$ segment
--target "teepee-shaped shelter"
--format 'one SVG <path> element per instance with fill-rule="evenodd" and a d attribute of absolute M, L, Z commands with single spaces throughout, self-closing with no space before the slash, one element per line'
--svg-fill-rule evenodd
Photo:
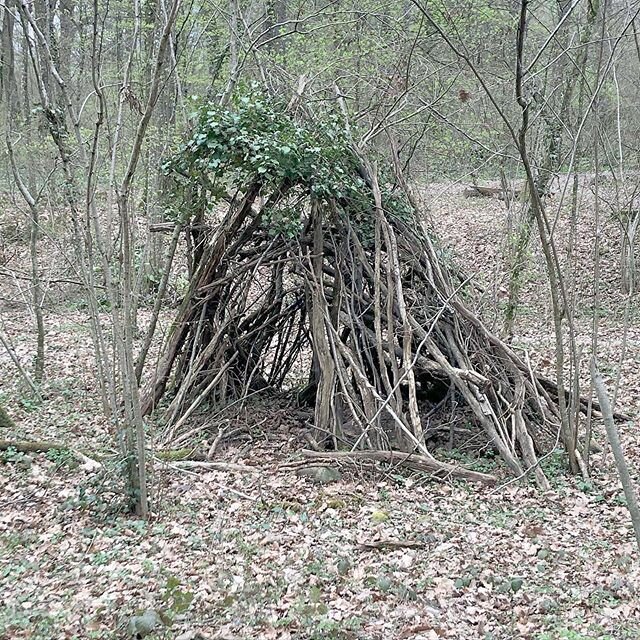
<path fill-rule="evenodd" d="M 195 239 L 193 278 L 175 321 L 158 373 L 143 398 L 143 411 L 151 412 L 171 384 L 174 420 L 206 403 L 226 404 L 259 391 L 267 393 L 293 389 L 315 406 L 314 428 L 339 447 L 346 439 L 354 450 L 401 450 L 431 462 L 432 468 L 447 473 L 452 467 L 436 461 L 429 451 L 421 398 L 427 396 L 432 407 L 451 393 L 472 417 L 515 475 L 532 469 L 541 485 L 546 482 L 536 456 L 560 425 L 556 384 L 536 375 L 513 349 L 490 333 L 465 303 L 466 283 L 446 264 L 427 230 L 399 171 L 379 172 L 352 143 L 339 117 L 315 119 L 278 109 L 261 96 L 248 95 L 229 108 L 204 108 L 192 139 L 167 168 L 175 179 L 177 207 L 198 229 L 217 203 L 224 202 L 225 212 L 211 235 L 200 233 Z"/>

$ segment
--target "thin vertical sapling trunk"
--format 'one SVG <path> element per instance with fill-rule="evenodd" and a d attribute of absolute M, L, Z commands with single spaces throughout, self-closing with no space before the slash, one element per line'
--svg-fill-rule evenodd
<path fill-rule="evenodd" d="M 180 235 L 183 227 L 182 223 L 176 223 L 169 246 L 164 266 L 156 294 L 154 305 L 148 327 L 141 347 L 136 360 L 135 371 L 137 384 L 139 385 L 141 380 L 147 356 L 154 337 L 158 319 L 163 301 L 166 293 L 172 266 Z"/>
<path fill-rule="evenodd" d="M 601 3 L 597 0 L 589 4 L 586 24 L 581 36 L 576 61 L 567 53 L 559 59 L 566 60 L 565 64 L 553 78 L 560 77 L 565 84 L 559 107 L 555 109 L 545 104 L 542 108 L 541 114 L 545 124 L 544 145 L 544 154 L 539 163 L 538 173 L 536 184 L 538 191 L 543 197 L 549 195 L 551 182 L 562 164 L 561 150 L 563 129 L 567 127 L 573 96 L 577 85 L 580 89 L 579 109 L 580 110 L 590 43 Z M 518 310 L 525 266 L 527 262 L 526 255 L 530 242 L 531 232 L 535 222 L 535 213 L 531 204 L 523 202 L 523 214 L 519 224 L 514 231 L 509 259 L 509 279 L 507 308 L 505 314 L 505 334 L 511 337 Z M 569 14 L 565 13 L 559 17 L 558 26 L 566 21 Z M 564 44 L 561 51 L 567 52 L 570 45 Z M 546 85 L 541 95 L 547 95 Z M 528 194 L 528 190 L 524 189 L 522 194 Z M 579 72 L 573 72 L 574 66 Z M 545 84 L 549 76 L 545 75 Z"/>
<path fill-rule="evenodd" d="M 123 360 L 120 364 L 123 380 L 123 391 L 127 421 L 125 428 L 127 432 L 126 439 L 130 446 L 129 455 L 133 463 L 130 469 L 130 481 L 135 490 L 136 513 L 145 519 L 149 512 L 146 469 L 146 440 L 145 427 L 140 405 L 140 398 L 134 360 L 133 337 L 133 308 L 132 293 L 135 281 L 133 244 L 134 238 L 132 219 L 129 203 L 132 185 L 149 123 L 157 102 L 160 90 L 161 71 L 166 58 L 166 48 L 182 1 L 174 0 L 167 15 L 155 60 L 150 90 L 142 117 L 138 124 L 125 174 L 117 190 L 117 202 L 122 242 L 122 259 L 123 277 L 121 285 L 122 303 L 122 320 Z"/>
<path fill-rule="evenodd" d="M 45 359 L 45 327 L 43 311 L 44 294 L 40 277 L 40 270 L 37 241 L 40 230 L 40 212 L 38 202 L 38 194 L 33 195 L 21 177 L 15 158 L 9 123 L 7 120 L 6 135 L 6 144 L 14 181 L 27 205 L 29 212 L 29 248 L 31 271 L 32 308 L 36 324 L 37 336 L 37 346 L 34 361 L 34 380 L 39 385 L 43 382 Z"/>
<path fill-rule="evenodd" d="M 530 191 L 531 209 L 536 222 L 546 264 L 550 287 L 556 343 L 556 375 L 558 394 L 558 406 L 561 422 L 560 427 L 562 440 L 568 455 L 570 468 L 573 473 L 578 472 L 578 464 L 576 454 L 576 432 L 568 410 L 565 393 L 565 377 L 564 368 L 565 360 L 563 338 L 563 318 L 565 311 L 563 304 L 567 299 L 563 291 L 562 277 L 554 253 L 553 242 L 541 195 L 534 176 L 526 139 L 529 123 L 529 114 L 530 104 L 523 96 L 524 65 L 523 61 L 525 36 L 527 25 L 527 13 L 529 0 L 522 0 L 519 25 L 517 34 L 515 91 L 516 99 L 522 111 L 522 118 L 516 141 L 526 177 L 526 181 Z"/>
<path fill-rule="evenodd" d="M 36 354 L 34 360 L 34 380 L 39 386 L 43 382 L 45 359 L 45 326 L 43 312 L 44 293 L 40 277 L 40 269 L 38 251 L 38 238 L 40 230 L 40 212 L 39 201 L 42 190 L 38 194 L 33 186 L 29 187 L 23 179 L 16 161 L 12 136 L 12 123 L 18 112 L 14 66 L 14 54 L 13 27 L 14 13 L 5 7 L 2 35 L 3 55 L 0 82 L 4 95 L 0 95 L 0 101 L 4 96 L 7 106 L 5 126 L 5 138 L 11 172 L 15 183 L 28 208 L 29 214 L 29 250 L 31 266 L 31 280 L 32 307 L 37 333 L 37 341 Z"/>
<path fill-rule="evenodd" d="M 594 284 L 592 328 L 591 342 L 592 358 L 596 357 L 598 349 L 600 302 L 600 242 L 601 238 L 600 219 L 600 158 L 599 154 L 600 140 L 599 99 L 597 95 L 591 103 L 596 129 L 594 133 L 594 167 L 595 171 L 594 182 L 594 220 L 595 226 L 593 278 Z M 592 375 L 589 393 L 589 402 L 587 412 L 585 430 L 585 441 L 583 453 L 586 469 L 588 474 L 592 432 L 592 406 L 594 386 L 594 378 Z M 606 21 L 605 17 L 606 3 L 603 10 L 596 76 L 596 85 L 599 80 L 602 72 L 604 52 L 605 32 Z"/>
<path fill-rule="evenodd" d="M 94 266 L 92 254 L 91 224 L 87 224 L 86 234 L 82 232 L 80 225 L 80 196 L 75 163 L 71 162 L 73 151 L 70 138 L 67 134 L 67 122 L 71 123 L 77 150 L 86 171 L 85 179 L 87 190 L 87 216 L 96 219 L 95 202 L 93 195 L 93 185 L 98 135 L 101 123 L 101 109 L 96 123 L 91 155 L 87 158 L 80 120 L 68 95 L 66 82 L 59 72 L 45 36 L 40 30 L 26 2 L 22 1 L 17 4 L 25 37 L 26 51 L 24 59 L 30 61 L 42 108 L 45 115 L 50 136 L 57 150 L 65 180 L 64 194 L 73 224 L 76 256 L 80 268 L 78 273 L 82 277 L 89 304 L 92 335 L 95 350 L 101 396 L 105 414 L 111 416 L 117 414 L 117 401 L 115 395 L 115 383 L 111 370 L 104 333 L 99 316 L 99 309 L 94 282 Z M 39 60 L 45 60 L 48 74 L 55 79 L 64 109 L 59 109 L 53 104 L 42 77 Z M 98 19 L 94 16 L 94 48 Z"/>
<path fill-rule="evenodd" d="M 174 0 L 167 15 L 156 58 L 148 100 L 135 134 L 125 174 L 119 185 L 112 180 L 112 192 L 116 192 L 122 251 L 122 277 L 120 282 L 114 282 L 111 276 L 110 249 L 108 244 L 114 236 L 110 223 L 110 207 L 107 213 L 105 240 L 103 224 L 97 214 L 94 197 L 100 132 L 106 116 L 103 88 L 99 75 L 102 49 L 98 3 L 94 0 L 92 75 L 95 93 L 98 99 L 97 117 L 89 153 L 86 148 L 79 116 L 69 96 L 66 83 L 59 71 L 48 38 L 39 28 L 26 1 L 21 0 L 18 5 L 25 33 L 34 33 L 26 41 L 44 112 L 49 124 L 49 131 L 58 151 L 66 181 L 66 193 L 78 241 L 78 259 L 88 280 L 86 284 L 92 312 L 92 321 L 95 331 L 98 365 L 105 365 L 99 377 L 108 385 L 109 395 L 105 394 L 105 405 L 110 406 L 113 417 L 118 415 L 118 403 L 115 399 L 117 381 L 109 363 L 98 315 L 98 308 L 92 283 L 94 239 L 104 272 L 106 288 L 111 302 L 116 361 L 122 386 L 127 435 L 125 446 L 130 463 L 128 480 L 136 512 L 144 518 L 148 513 L 145 461 L 145 435 L 139 403 L 133 352 L 132 302 L 131 295 L 134 281 L 133 250 L 133 230 L 130 206 L 131 188 L 149 122 L 157 101 L 161 85 L 160 74 L 170 33 L 175 23 L 181 0 Z M 85 233 L 81 233 L 79 223 L 80 218 L 79 195 L 76 185 L 76 164 L 71 162 L 73 151 L 70 138 L 66 134 L 67 121 L 71 124 L 77 151 L 85 171 L 87 221 Z M 57 93 L 64 108 L 58 111 L 50 98 L 48 88 L 40 74 L 40 60 L 46 67 L 47 74 L 57 86 Z M 114 158 L 118 139 L 117 135 L 111 139 Z"/>
<path fill-rule="evenodd" d="M 601 410 L 607 435 L 614 457 L 635 534 L 637 546 L 640 552 L 640 508 L 627 462 L 625 458 L 617 428 L 614 421 L 613 411 L 601 376 L 597 368 L 595 354 L 591 361 L 591 373 Z"/>

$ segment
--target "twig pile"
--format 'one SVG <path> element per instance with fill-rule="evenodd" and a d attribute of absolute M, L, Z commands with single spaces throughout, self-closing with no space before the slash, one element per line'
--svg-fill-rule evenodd
<path fill-rule="evenodd" d="M 299 398 L 315 403 L 315 428 L 319 440 L 332 439 L 337 450 L 347 438 L 355 450 L 401 450 L 433 461 L 433 468 L 449 475 L 452 467 L 438 462 L 429 452 L 418 401 L 427 388 L 453 394 L 471 411 L 514 475 L 533 469 L 539 484 L 547 484 L 536 457 L 559 423 L 555 385 L 535 375 L 520 356 L 487 329 L 462 301 L 465 283 L 453 277 L 424 226 L 401 175 L 380 183 L 376 170 L 349 141 L 328 140 L 324 131 L 310 133 L 286 113 L 278 113 L 261 128 L 260 109 L 271 114 L 261 101 L 257 115 L 246 106 L 223 113 L 208 111 L 174 171 L 189 185 L 191 202 L 196 188 L 199 202 L 206 202 L 233 168 L 237 191 L 214 235 L 200 243 L 191 284 L 177 316 L 158 373 L 144 399 L 143 410 L 148 413 L 159 403 L 171 378 L 173 397 L 168 410 L 176 432 L 199 407 L 232 403 L 255 393 L 281 392 L 295 387 Z M 339 148 L 340 155 L 323 152 L 322 144 Z M 269 153 L 260 144 L 269 137 Z M 246 182 L 238 184 L 238 166 Z"/>

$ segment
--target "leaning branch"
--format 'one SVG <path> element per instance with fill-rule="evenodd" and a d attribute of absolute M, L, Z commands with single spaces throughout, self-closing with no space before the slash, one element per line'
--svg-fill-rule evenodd
<path fill-rule="evenodd" d="M 625 459 L 618 431 L 615 425 L 612 408 L 601 376 L 597 368 L 595 358 L 591 359 L 591 374 L 600 403 L 606 432 L 612 450 L 634 530 L 637 544 L 640 551 L 640 509 L 627 463 Z"/>

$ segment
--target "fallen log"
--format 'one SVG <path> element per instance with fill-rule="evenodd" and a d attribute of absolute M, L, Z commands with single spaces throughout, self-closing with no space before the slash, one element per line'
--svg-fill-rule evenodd
<path fill-rule="evenodd" d="M 5 451 L 9 449 L 13 449 L 22 453 L 46 453 L 52 450 L 65 450 L 72 451 L 72 448 L 67 445 L 61 443 L 48 441 L 26 441 L 4 440 L 0 440 L 0 450 Z"/>
<path fill-rule="evenodd" d="M 79 450 L 61 442 L 51 441 L 0 440 L 0 451 L 14 450 L 21 453 L 31 453 L 35 454 L 46 453 L 56 450 L 69 452 L 82 463 L 97 468 L 102 466 L 102 456 L 92 452 Z M 206 459 L 205 454 L 193 448 L 185 448 L 181 449 L 175 449 L 161 450 L 154 452 L 154 456 L 164 462 L 176 463 L 194 467 L 205 463 Z M 209 463 L 214 465 L 219 463 Z"/>
<path fill-rule="evenodd" d="M 403 540 L 383 539 L 385 540 L 380 540 L 368 542 L 360 542 L 358 546 L 367 550 L 371 549 L 382 550 L 384 549 L 389 550 L 396 550 L 406 548 L 415 549 L 427 547 L 427 542 L 412 540 Z"/>
<path fill-rule="evenodd" d="M 67 451 L 89 470 L 94 470 L 102 467 L 102 463 L 80 451 L 62 443 L 45 441 L 22 441 L 0 440 L 0 451 L 6 451 L 10 449 L 23 453 L 46 453 L 53 450 Z"/>
<path fill-rule="evenodd" d="M 392 450 L 388 451 L 377 450 L 371 451 L 342 451 L 322 452 L 307 450 L 302 450 L 302 456 L 311 459 L 354 462 L 360 460 L 374 461 L 404 466 L 413 470 L 432 474 L 442 479 L 451 478 L 456 478 L 491 486 L 496 484 L 498 480 L 495 476 L 474 471 L 446 463 L 431 457 Z"/>
<path fill-rule="evenodd" d="M 503 188 L 486 187 L 475 185 L 473 185 L 468 187 L 464 190 L 463 195 L 468 198 L 475 197 L 496 197 L 501 200 L 505 200 L 505 192 Z M 509 193 L 510 198 L 514 198 L 519 196 L 520 192 L 517 190 Z"/>

